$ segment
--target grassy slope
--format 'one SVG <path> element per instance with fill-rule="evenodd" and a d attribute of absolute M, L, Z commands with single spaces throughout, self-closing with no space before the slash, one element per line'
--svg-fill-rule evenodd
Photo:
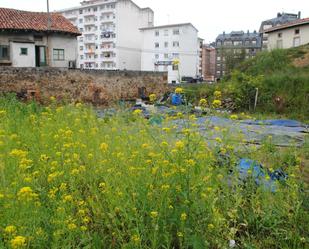
<path fill-rule="evenodd" d="M 193 85 L 185 86 L 190 101 L 197 103 L 200 98 L 212 96 L 214 90 L 222 90 L 224 97 L 230 97 L 241 104 L 248 100 L 244 94 L 247 90 L 244 86 L 247 80 L 243 79 L 243 74 L 248 75 L 253 78 L 263 75 L 264 79 L 259 83 L 260 95 L 258 107 L 258 112 L 268 114 L 277 114 L 291 118 L 302 120 L 308 122 L 309 112 L 309 44 L 301 47 L 284 50 L 277 50 L 270 52 L 263 52 L 253 59 L 246 61 L 235 70 L 230 77 L 227 77 L 224 81 L 213 86 L 205 85 Z M 273 103 L 276 96 L 282 99 L 284 108 L 279 108 Z M 246 110 L 245 106 L 240 106 L 238 110 L 242 112 Z M 253 90 L 253 98 L 255 86 L 250 86 Z"/>

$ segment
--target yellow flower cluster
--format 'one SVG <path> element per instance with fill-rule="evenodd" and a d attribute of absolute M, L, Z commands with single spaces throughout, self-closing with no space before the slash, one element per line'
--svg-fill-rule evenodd
<path fill-rule="evenodd" d="M 21 188 L 17 194 L 18 199 L 22 201 L 30 201 L 34 200 L 38 198 L 38 194 L 37 194 L 33 191 L 31 187 L 25 187 Z"/>

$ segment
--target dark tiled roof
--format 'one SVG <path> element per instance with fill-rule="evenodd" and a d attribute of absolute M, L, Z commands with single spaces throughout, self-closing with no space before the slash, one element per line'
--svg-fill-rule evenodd
<path fill-rule="evenodd" d="M 265 29 L 265 33 L 269 33 L 275 31 L 284 29 L 297 26 L 304 25 L 308 24 L 309 26 L 309 18 L 305 18 L 303 19 L 299 19 L 285 24 L 273 27 L 266 30 Z"/>
<path fill-rule="evenodd" d="M 238 46 L 242 47 L 259 48 L 262 46 L 262 38 L 260 34 L 256 32 L 252 33 L 240 31 L 232 31 L 231 33 L 227 33 L 227 34 L 224 33 L 219 35 L 216 39 L 216 43 L 220 41 L 222 42 L 227 41 L 242 41 L 243 43 L 243 44 Z M 244 42 L 247 41 L 251 41 L 254 40 L 256 41 L 256 44 L 251 44 L 245 45 Z"/>
<path fill-rule="evenodd" d="M 297 14 L 282 13 L 281 15 L 279 12 L 277 16 L 278 17 L 267 20 L 266 20 L 261 23 L 260 30 L 259 30 L 261 33 L 264 32 L 263 26 L 264 27 L 266 25 L 271 25 L 272 27 L 283 24 L 288 23 L 295 20 L 299 19 Z"/>
<path fill-rule="evenodd" d="M 31 12 L 12 9 L 4 8 L 0 8 L 0 30 L 5 30 L 28 31 L 35 31 L 40 32 L 53 31 L 51 32 L 69 33 L 75 35 L 80 35 L 79 31 L 71 22 L 61 15 L 53 13 L 50 14 L 51 20 L 51 27 L 49 31 L 48 28 L 48 17 L 47 13 L 35 12 Z"/>

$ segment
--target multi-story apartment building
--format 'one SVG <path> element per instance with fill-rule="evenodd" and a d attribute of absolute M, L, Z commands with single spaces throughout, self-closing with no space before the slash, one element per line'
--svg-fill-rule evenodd
<path fill-rule="evenodd" d="M 215 47 L 209 44 L 205 44 L 204 46 L 203 44 L 202 55 L 202 72 L 204 80 L 208 82 L 213 82 L 215 81 L 216 71 L 216 51 Z"/>
<path fill-rule="evenodd" d="M 245 59 L 254 57 L 262 48 L 262 37 L 259 32 L 254 31 L 253 33 L 240 31 L 234 31 L 228 34 L 224 33 L 219 35 L 216 39 L 216 78 L 219 79 L 223 77 L 227 73 L 236 65 Z"/>
<path fill-rule="evenodd" d="M 198 30 L 190 23 L 186 23 L 182 24 L 178 24 L 143 28 L 141 30 L 143 35 L 142 54 L 141 61 L 142 63 L 141 70 L 146 71 L 168 71 L 168 83 L 179 83 L 183 77 L 196 77 L 200 75 L 200 64 L 201 60 L 200 55 L 201 50 L 200 46 L 202 40 L 198 38 Z"/>
<path fill-rule="evenodd" d="M 204 39 L 200 38 L 198 38 L 198 45 L 199 61 L 198 72 L 198 76 L 201 77 L 203 76 L 203 45 Z"/>
<path fill-rule="evenodd" d="M 263 38 L 263 44 L 262 49 L 265 50 L 268 48 L 268 34 L 264 32 L 264 31 L 273 27 L 288 23 L 296 20 L 301 18 L 301 12 L 298 12 L 298 14 L 286 13 L 282 12 L 284 13 L 279 13 L 278 12 L 277 17 L 267 20 L 263 21 L 261 24 L 259 32 L 262 34 Z"/>
<path fill-rule="evenodd" d="M 81 6 L 63 10 L 57 11 L 63 15 L 68 19 L 76 26 L 82 34 L 78 39 L 78 49 L 79 53 L 78 60 L 78 67 L 87 69 L 128 70 L 140 70 L 141 66 L 141 56 L 142 34 L 139 29 L 145 27 L 152 27 L 154 20 L 154 12 L 149 8 L 141 8 L 130 0 L 88 0 L 81 2 Z"/>

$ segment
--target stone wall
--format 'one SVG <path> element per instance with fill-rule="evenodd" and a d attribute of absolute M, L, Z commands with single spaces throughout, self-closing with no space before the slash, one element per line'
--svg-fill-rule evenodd
<path fill-rule="evenodd" d="M 0 67 L 0 92 L 15 92 L 19 97 L 27 98 L 34 97 L 42 101 L 52 96 L 56 97 L 59 100 L 80 101 L 92 103 L 98 105 L 107 105 L 118 100 L 132 100 L 140 97 L 141 91 L 144 91 L 146 96 L 152 93 L 159 95 L 164 94 L 168 87 L 166 73 L 152 72 L 124 71 L 81 70 L 73 70 L 54 68 L 22 68 Z"/>

